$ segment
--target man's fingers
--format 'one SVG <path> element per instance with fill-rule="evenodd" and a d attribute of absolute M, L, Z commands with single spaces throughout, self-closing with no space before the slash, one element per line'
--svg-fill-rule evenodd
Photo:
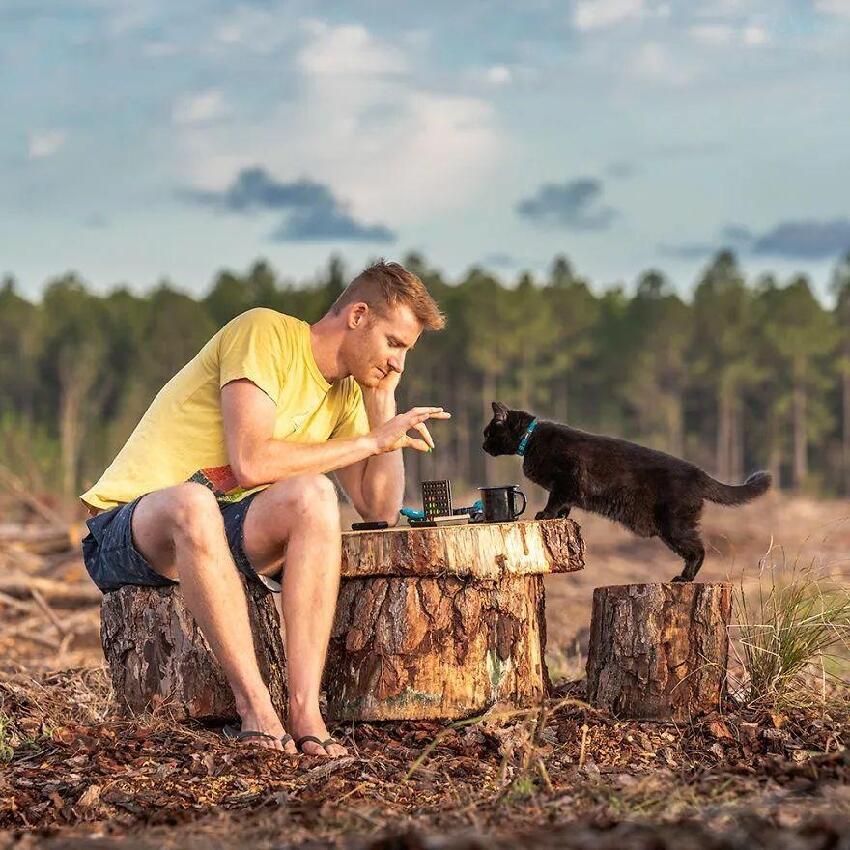
<path fill-rule="evenodd" d="M 424 453 L 430 451 L 431 447 L 424 440 L 407 437 L 406 448 L 411 448 Z"/>
<path fill-rule="evenodd" d="M 446 411 L 442 408 L 426 407 L 416 407 L 409 411 L 404 415 L 420 421 L 430 418 L 446 419 L 451 418 L 451 414 Z"/>
<path fill-rule="evenodd" d="M 413 425 L 432 419 L 438 418 L 443 419 L 447 419 L 452 416 L 446 412 L 441 414 L 412 414 L 409 418 L 412 426 Z"/>
<path fill-rule="evenodd" d="M 413 428 L 421 434 L 432 450 L 434 447 L 434 443 L 433 439 L 424 423 L 422 422 L 414 424 Z"/>

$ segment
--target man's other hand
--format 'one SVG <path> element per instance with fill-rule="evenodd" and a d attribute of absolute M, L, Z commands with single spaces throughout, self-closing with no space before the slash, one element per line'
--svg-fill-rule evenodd
<path fill-rule="evenodd" d="M 365 398 L 371 394 L 378 396 L 386 396 L 393 397 L 401 379 L 402 373 L 403 372 L 391 369 L 380 381 L 376 386 L 370 387 L 360 386 Z"/>
<path fill-rule="evenodd" d="M 449 419 L 452 415 L 439 407 L 416 407 L 405 413 L 397 415 L 372 431 L 370 435 L 375 441 L 376 449 L 376 454 L 388 453 L 403 448 L 411 448 L 423 452 L 427 452 L 434 448 L 434 441 L 424 423 L 429 419 Z M 407 434 L 412 430 L 418 432 L 420 437 L 412 437 Z"/>

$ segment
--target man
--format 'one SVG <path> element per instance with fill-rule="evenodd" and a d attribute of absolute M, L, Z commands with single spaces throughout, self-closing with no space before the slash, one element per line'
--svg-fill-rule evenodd
<path fill-rule="evenodd" d="M 244 736 L 265 747 L 320 755 L 343 756 L 347 750 L 330 738 L 319 710 L 320 683 L 338 590 L 341 555 L 340 518 L 334 487 L 325 474 L 334 471 L 362 518 L 396 524 L 405 486 L 401 448 L 430 451 L 434 444 L 425 421 L 450 418 L 440 407 L 419 407 L 398 416 L 394 396 L 409 352 L 424 329 L 442 329 L 445 319 L 418 277 L 396 264 L 379 262 L 357 276 L 323 318 L 313 325 L 266 308 L 251 309 L 230 322 L 161 390 L 112 464 L 81 498 L 94 514 L 83 547 L 87 571 L 104 592 L 126 584 L 165 585 L 179 582 L 185 600 L 216 655 L 233 690 Z M 288 733 L 275 712 L 256 663 L 246 604 L 237 570 L 280 593 L 287 653 L 290 708 Z"/>

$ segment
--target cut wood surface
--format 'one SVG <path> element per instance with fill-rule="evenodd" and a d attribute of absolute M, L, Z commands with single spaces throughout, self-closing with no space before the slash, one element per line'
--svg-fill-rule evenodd
<path fill-rule="evenodd" d="M 583 569 L 585 549 L 577 523 L 569 519 L 555 520 L 449 526 L 441 528 L 418 528 L 402 527 L 380 531 L 347 532 L 343 534 L 342 576 L 349 577 L 388 575 L 399 576 L 432 576 L 440 574 L 475 577 L 481 579 L 495 579 L 510 575 L 525 575 L 568 572 Z"/>
<path fill-rule="evenodd" d="M 731 615 L 731 588 L 729 584 L 665 583 L 661 584 L 632 584 L 597 588 L 594 593 L 587 666 L 588 700 L 596 707 L 605 709 L 622 718 L 683 721 L 719 709 L 725 683 L 728 657 L 728 627 Z"/>
<path fill-rule="evenodd" d="M 195 620 L 189 612 L 177 587 L 165 588 L 126 586 L 103 597 L 101 635 L 104 654 L 109 665 L 116 697 L 122 709 L 129 714 L 162 711 L 177 719 L 190 718 L 216 720 L 236 718 L 236 710 L 233 695 L 222 670 Z M 272 595 L 256 583 L 249 582 L 247 595 L 249 614 L 257 659 L 263 679 L 268 685 L 275 708 L 283 718 L 287 707 L 284 657 L 277 612 Z"/>
<path fill-rule="evenodd" d="M 410 528 L 343 534 L 343 576 L 325 673 L 329 712 L 334 719 L 388 720 L 413 719 L 453 719 L 477 714 L 490 708 L 522 707 L 537 704 L 547 694 L 549 685 L 545 662 L 545 622 L 543 574 L 583 569 L 584 546 L 577 523 L 568 519 L 539 522 L 467 525 L 442 528 Z"/>

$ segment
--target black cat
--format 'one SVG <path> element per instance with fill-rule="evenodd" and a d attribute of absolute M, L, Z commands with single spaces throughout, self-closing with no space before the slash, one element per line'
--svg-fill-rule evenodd
<path fill-rule="evenodd" d="M 549 491 L 548 503 L 535 518 L 546 519 L 568 516 L 572 506 L 597 513 L 621 523 L 642 537 L 659 536 L 672 551 L 684 559 L 683 572 L 672 581 L 692 581 L 702 565 L 705 553 L 698 526 L 704 499 L 724 505 L 740 505 L 764 494 L 771 484 L 770 473 L 756 472 L 740 486 L 722 484 L 689 462 L 626 440 L 601 436 L 552 422 L 540 421 L 525 411 L 510 410 L 498 402 L 493 402 L 494 417 L 485 429 L 483 449 L 492 455 L 524 454 L 523 471 L 527 478 Z"/>

